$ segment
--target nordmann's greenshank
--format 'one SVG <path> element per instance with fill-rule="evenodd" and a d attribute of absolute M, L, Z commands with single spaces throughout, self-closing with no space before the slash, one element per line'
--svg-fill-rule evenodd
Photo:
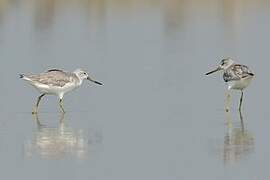
<path fill-rule="evenodd" d="M 241 95 L 239 107 L 239 111 L 241 111 L 242 102 L 243 98 L 243 91 L 250 83 L 254 76 L 254 74 L 246 65 L 236 64 L 232 59 L 228 58 L 222 60 L 221 61 L 218 67 L 214 70 L 207 73 L 205 74 L 208 75 L 221 70 L 225 73 L 223 73 L 223 78 L 225 82 L 226 82 L 228 86 L 228 90 L 232 89 L 241 91 Z"/>
<path fill-rule="evenodd" d="M 62 70 L 56 69 L 51 69 L 43 73 L 35 75 L 31 74 L 30 75 L 20 74 L 20 78 L 24 79 L 37 89 L 41 94 L 38 98 L 36 104 L 33 109 L 32 113 L 35 114 L 37 113 L 38 107 L 41 100 L 45 95 L 50 94 L 55 95 L 59 97 L 59 104 L 61 109 L 64 114 L 65 112 L 63 105 L 63 100 L 64 94 L 73 90 L 79 87 L 82 83 L 84 79 L 86 79 L 100 85 L 102 85 L 103 84 L 90 78 L 88 74 L 84 71 L 80 69 L 78 69 L 73 72 L 67 72 Z"/>

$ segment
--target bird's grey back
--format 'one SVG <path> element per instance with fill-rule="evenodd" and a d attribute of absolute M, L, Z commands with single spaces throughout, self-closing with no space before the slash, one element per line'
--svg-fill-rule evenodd
<path fill-rule="evenodd" d="M 55 69 L 51 69 L 43 73 L 36 75 L 27 75 L 25 76 L 31 80 L 31 81 L 52 86 L 62 87 L 66 85 L 67 83 L 76 81 L 75 82 L 79 81 L 79 80 L 75 74 L 68 72 L 62 71 L 64 70 Z"/>
<path fill-rule="evenodd" d="M 238 64 L 235 64 L 233 65 L 226 70 L 225 71 L 223 75 L 223 78 L 225 82 L 237 80 L 241 80 L 239 79 L 243 78 L 250 76 L 253 76 L 254 74 L 252 72 L 247 66 Z"/>

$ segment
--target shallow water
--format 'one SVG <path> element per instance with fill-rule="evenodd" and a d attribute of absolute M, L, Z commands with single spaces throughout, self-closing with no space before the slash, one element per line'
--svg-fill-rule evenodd
<path fill-rule="evenodd" d="M 253 180 L 266 179 L 270 176 L 268 171 L 270 144 L 268 140 L 270 126 L 268 104 L 270 86 L 267 84 L 269 57 L 270 5 L 269 1 L 233 0 L 220 1 L 208 0 L 198 1 L 172 0 L 168 1 L 146 0 L 107 1 L 103 0 L 48 0 L 32 1 L 28 0 L 16 1 L 0 0 L 0 49 L 1 81 L 0 156 L 1 179 L 108 179 L 217 179 L 221 180 L 236 179 L 248 179 Z M 47 96 L 41 103 L 38 117 L 31 115 L 32 106 L 36 100 L 38 93 L 18 77 L 19 73 L 38 73 L 50 68 L 61 68 L 72 71 L 78 67 L 82 67 L 90 72 L 92 77 L 104 83 L 104 87 L 85 82 L 81 88 L 65 96 L 64 102 L 67 113 L 62 118 L 55 96 Z M 238 113 L 237 108 L 240 93 L 232 92 L 231 112 L 224 112 L 225 87 L 220 74 L 207 77 L 203 74 L 212 68 L 222 59 L 229 56 L 240 62 L 249 65 L 254 70 L 256 77 L 245 92 L 242 116 Z"/>

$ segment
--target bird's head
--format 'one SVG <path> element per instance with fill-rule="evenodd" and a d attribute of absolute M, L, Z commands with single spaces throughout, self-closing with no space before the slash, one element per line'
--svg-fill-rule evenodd
<path fill-rule="evenodd" d="M 94 80 L 91 78 L 90 77 L 87 72 L 81 69 L 77 69 L 74 71 L 74 75 L 75 73 L 76 75 L 81 81 L 85 79 L 86 79 L 97 84 L 101 85 L 103 84 L 99 82 Z"/>
<path fill-rule="evenodd" d="M 215 70 L 209 71 L 211 72 L 209 72 L 205 74 L 208 75 L 221 70 L 225 70 L 230 67 L 230 66 L 234 64 L 234 61 L 230 58 L 225 58 L 227 59 L 222 59 L 218 66 Z"/>

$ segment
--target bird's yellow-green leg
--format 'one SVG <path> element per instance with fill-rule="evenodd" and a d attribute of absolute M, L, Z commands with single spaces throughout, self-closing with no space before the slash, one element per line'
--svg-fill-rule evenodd
<path fill-rule="evenodd" d="M 228 109 L 228 111 L 225 111 L 225 117 L 226 123 L 229 129 L 233 128 L 232 127 L 232 118 L 231 113 Z"/>
<path fill-rule="evenodd" d="M 60 99 L 59 102 L 60 107 L 63 113 L 65 113 L 65 111 L 63 105 L 63 99 Z"/>
<path fill-rule="evenodd" d="M 243 99 L 243 91 L 241 91 L 241 95 L 239 107 L 239 111 L 241 112 L 242 103 Z"/>
<path fill-rule="evenodd" d="M 32 114 L 37 114 L 38 107 L 41 100 L 44 95 L 45 97 L 45 94 L 46 93 L 42 94 L 38 97 L 37 102 L 35 106 L 33 108 Z"/>
<path fill-rule="evenodd" d="M 225 96 L 225 111 L 228 112 L 229 112 L 230 109 L 231 99 L 230 91 L 228 91 L 230 90 L 226 91 Z"/>

